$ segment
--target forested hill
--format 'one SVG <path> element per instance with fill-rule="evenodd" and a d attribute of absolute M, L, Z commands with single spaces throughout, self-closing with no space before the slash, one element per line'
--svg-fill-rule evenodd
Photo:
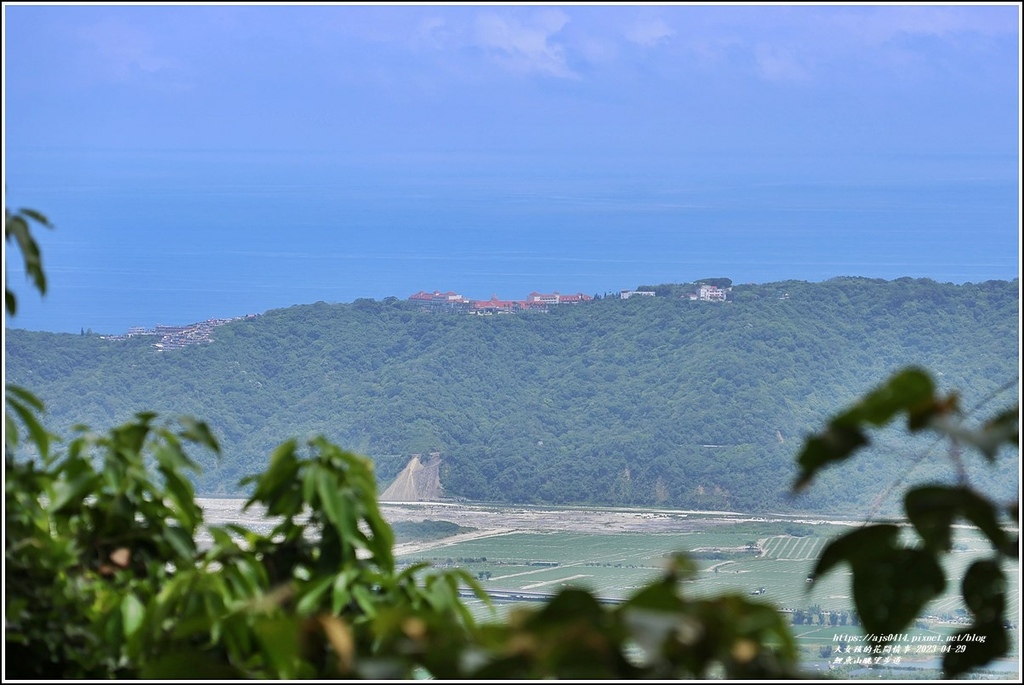
<path fill-rule="evenodd" d="M 191 414 L 207 420 L 225 449 L 220 462 L 205 458 L 200 494 L 235 494 L 238 479 L 265 467 L 271 449 L 287 437 L 322 433 L 347 448 L 373 457 L 383 489 L 415 453 L 440 452 L 442 484 L 447 496 L 521 503 L 580 503 L 764 511 L 792 509 L 863 512 L 894 480 L 952 474 L 941 451 L 917 463 L 895 436 L 886 437 L 885 448 L 827 475 L 801 500 L 786 499 L 800 442 L 826 418 L 904 365 L 919 364 L 933 372 L 944 389 L 960 389 L 967 408 L 1019 375 L 1018 281 L 957 285 L 910 279 L 839 278 L 820 283 L 794 282 L 733 286 L 729 302 L 698 302 L 671 296 L 618 298 L 554 307 L 549 313 L 479 316 L 425 312 L 402 300 L 302 305 L 226 324 L 213 331 L 213 342 L 159 353 L 147 336 L 114 342 L 97 337 L 7 330 L 6 381 L 27 386 L 46 402 L 48 426 L 65 434 L 75 422 L 105 429 L 146 408 L 164 415 Z M 997 466 L 978 465 L 971 477 L 1008 497 L 1017 492 L 1017 459 Z M 1014 386 L 996 404 L 1012 403 L 1018 391 Z M 659 296 L 678 290 L 663 284 Z"/>

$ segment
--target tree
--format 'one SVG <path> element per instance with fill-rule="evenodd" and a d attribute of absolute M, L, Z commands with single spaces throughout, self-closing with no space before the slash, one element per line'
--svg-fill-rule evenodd
<path fill-rule="evenodd" d="M 998 504 L 970 485 L 961 454 L 962 447 L 974 448 L 991 464 L 1004 449 L 1019 449 L 1019 406 L 1013 406 L 997 412 L 980 425 L 968 425 L 956 394 L 940 395 L 931 376 L 921 369 L 907 367 L 851 407 L 832 418 L 823 432 L 809 438 L 797 459 L 801 470 L 794 487 L 804 489 L 821 469 L 847 459 L 870 444 L 868 430 L 882 427 L 904 414 L 908 433 L 931 432 L 949 443 L 949 456 L 957 476 L 955 484 L 929 483 L 906 490 L 903 509 L 918 538 L 912 545 L 904 541 L 897 520 L 867 525 L 834 540 L 821 553 L 811 579 L 816 580 L 844 562 L 852 569 L 852 590 L 857 612 L 871 641 L 878 643 L 910 626 L 928 602 L 946 590 L 947 578 L 940 561 L 952 548 L 954 523 L 962 519 L 980 530 L 992 546 L 989 557 L 974 561 L 961 579 L 961 597 L 973 616 L 971 625 L 950 638 L 950 642 L 965 648 L 945 653 L 942 671 L 951 678 L 1008 653 L 1005 563 L 1018 558 L 1018 537 L 1007 530 L 1007 517 L 1019 523 L 1019 501 Z"/>
<path fill-rule="evenodd" d="M 7 386 L 5 456 L 5 641 L 20 657 L 4 660 L 8 674 L 18 678 L 87 678 L 218 679 L 232 677 L 292 679 L 321 678 L 395 679 L 426 675 L 444 679 L 543 678 L 796 678 L 797 650 L 786 620 L 773 606 L 732 593 L 704 599 L 688 598 L 680 583 L 695 571 L 687 557 L 676 555 L 663 573 L 618 606 L 604 607 L 588 590 L 566 589 L 536 609 L 518 610 L 504 623 L 478 626 L 460 597 L 465 591 L 489 601 L 478 581 L 462 570 L 435 572 L 422 564 L 399 569 L 392 553 L 393 533 L 378 509 L 372 463 L 319 437 L 285 440 L 272 451 L 269 468 L 242 481 L 254 489 L 245 506 L 264 512 L 266 527 L 206 526 L 187 473 L 198 468 L 188 451 L 197 447 L 219 452 L 219 444 L 207 424 L 188 416 L 161 423 L 152 411 L 101 434 L 80 426 L 65 446 L 41 424 L 42 404 L 26 389 Z M 908 490 L 904 509 L 920 540 L 913 546 L 901 542 L 895 522 L 869 524 L 828 544 L 817 562 L 812 581 L 845 562 L 852 567 L 856 612 L 872 639 L 904 629 L 947 582 L 938 559 L 950 551 L 953 522 L 962 518 L 977 527 L 992 544 L 992 555 L 973 564 L 962 578 L 963 597 L 974 621 L 964 632 L 986 637 L 943 659 L 946 675 L 961 674 L 1006 652 L 1004 562 L 1016 558 L 1017 543 L 1006 530 L 1004 512 L 1017 520 L 1017 503 L 996 505 L 962 478 L 955 485 L 929 484 Z M 967 445 L 991 461 L 1019 444 L 1017 407 L 1003 410 L 979 426 L 966 426 L 955 395 L 939 396 L 927 372 L 907 368 L 830 421 L 823 432 L 809 438 L 798 458 L 801 473 L 794 487 L 805 488 L 822 468 L 847 459 L 870 442 L 867 432 L 905 413 L 910 433 L 933 432 L 950 441 L 953 464 Z M 39 213 L 23 210 L 7 217 L 7 236 L 16 236 L 35 288 L 45 293 L 45 279 L 28 220 L 50 225 Z M 18 428 L 24 428 L 35 453 L 23 454 Z M 13 316 L 16 299 L 7 291 L 7 311 Z M 796 611 L 794 624 L 811 620 L 806 612 Z"/>
<path fill-rule="evenodd" d="M 63 450 L 37 419 L 43 405 L 26 390 L 8 385 L 5 454 L 5 638 L 7 647 L 19 649 L 19 659 L 5 659 L 7 673 L 17 678 L 87 678 L 138 677 L 160 679 L 278 678 L 408 678 L 419 673 L 444 678 L 535 677 L 691 677 L 723 672 L 730 677 L 779 677 L 795 673 L 796 649 L 787 627 L 773 607 L 732 595 L 694 601 L 680 594 L 681 581 L 695 570 L 685 557 L 675 558 L 665 573 L 620 606 L 607 610 L 586 590 L 565 590 L 538 610 L 517 612 L 507 624 L 478 627 L 459 594 L 468 591 L 489 602 L 477 580 L 461 569 L 434 573 L 422 563 L 398 570 L 392 553 L 393 533 L 378 511 L 372 463 L 317 436 L 305 443 L 287 439 L 273 451 L 268 469 L 242 481 L 254 488 L 245 508 L 259 508 L 267 518 L 268 533 L 238 525 L 206 526 L 187 472 L 199 469 L 186 450 L 196 446 L 219 452 L 219 444 L 206 424 L 187 416 L 161 424 L 153 412 L 139 412 L 133 421 L 99 434 L 82 425 Z M 24 210 L 9 219 L 40 293 L 46 288 L 38 253 L 24 217 L 47 223 L 36 213 Z M 19 457 L 18 425 L 25 427 L 37 453 Z M 644 652 L 639 660 L 627 657 L 637 646 Z M 8 293 L 8 312 L 14 314 L 15 298 Z"/>
<path fill-rule="evenodd" d="M 51 436 L 35 416 L 43 410 L 42 404 L 29 390 L 10 384 L 5 384 L 5 455 L 12 452 L 19 442 L 18 424 L 7 409 L 12 410 L 27 430 L 40 455 L 47 456 Z M 32 234 L 31 223 L 35 222 L 44 227 L 53 228 L 48 219 L 37 211 L 29 209 L 21 209 L 13 213 L 5 206 L 5 242 L 10 242 L 13 237 L 22 255 L 26 274 L 33 286 L 41 295 L 45 295 L 47 283 L 40 250 Z M 11 316 L 15 315 L 17 308 L 16 294 L 5 284 L 5 313 Z"/>

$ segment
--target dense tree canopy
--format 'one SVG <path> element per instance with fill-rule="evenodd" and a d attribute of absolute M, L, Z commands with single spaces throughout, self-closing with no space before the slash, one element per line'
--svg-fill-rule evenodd
<path fill-rule="evenodd" d="M 384 486 L 416 452 L 440 451 L 443 459 L 442 482 L 449 496 L 492 501 L 658 505 L 755 511 L 791 507 L 862 512 L 900 467 L 877 449 L 855 465 L 824 474 L 817 487 L 795 503 L 783 494 L 794 473 L 792 450 L 837 406 L 852 399 L 892 371 L 913 362 L 934 370 L 941 387 L 960 389 L 967 404 L 980 400 L 1016 375 L 1018 303 L 1016 281 L 955 285 L 920 279 L 879 280 L 850 277 L 819 283 L 793 282 L 733 286 L 729 303 L 694 302 L 676 297 L 606 299 L 537 313 L 483 317 L 423 311 L 402 300 L 295 306 L 216 328 L 213 343 L 158 353 L 149 336 L 114 342 L 97 337 L 8 330 L 7 371 L 11 381 L 31 386 L 46 403 L 50 424 L 63 431 L 79 422 L 102 426 L 129 419 L 138 407 L 203 416 L 222 441 L 224 459 L 206 461 L 197 485 L 202 493 L 231 493 L 240 477 L 258 470 L 281 436 L 320 434 L 373 459 Z M 998 467 L 977 464 L 981 481 L 1009 497 L 1013 460 Z M 920 476 L 950 474 L 926 462 L 917 467 Z M 894 447 L 902 439 L 895 436 L 881 446 Z"/>

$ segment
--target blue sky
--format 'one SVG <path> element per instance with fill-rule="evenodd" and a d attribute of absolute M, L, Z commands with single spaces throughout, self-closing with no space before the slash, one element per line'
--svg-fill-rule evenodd
<path fill-rule="evenodd" d="M 957 282 L 1012 278 L 1019 275 L 1020 77 L 1020 5 L 640 5 L 316 6 L 238 5 L 59 6 L 4 4 L 4 206 L 39 208 L 58 228 L 40 235 L 51 291 L 41 300 L 28 289 L 15 252 L 4 260 L 10 285 L 21 295 L 19 313 L 7 325 L 40 330 L 122 332 L 129 326 L 183 323 L 305 303 L 409 295 L 421 289 L 455 290 L 471 298 L 521 298 L 533 290 L 600 293 L 643 285 L 725 275 L 738 283 L 854 275 L 888 278 L 910 276 Z"/>

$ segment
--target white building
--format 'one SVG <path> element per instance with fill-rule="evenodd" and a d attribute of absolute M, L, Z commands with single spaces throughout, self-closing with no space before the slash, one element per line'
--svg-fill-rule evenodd
<path fill-rule="evenodd" d="M 701 284 L 699 287 L 697 294 L 697 299 L 704 301 L 726 301 L 727 290 L 719 288 L 713 285 Z"/>

